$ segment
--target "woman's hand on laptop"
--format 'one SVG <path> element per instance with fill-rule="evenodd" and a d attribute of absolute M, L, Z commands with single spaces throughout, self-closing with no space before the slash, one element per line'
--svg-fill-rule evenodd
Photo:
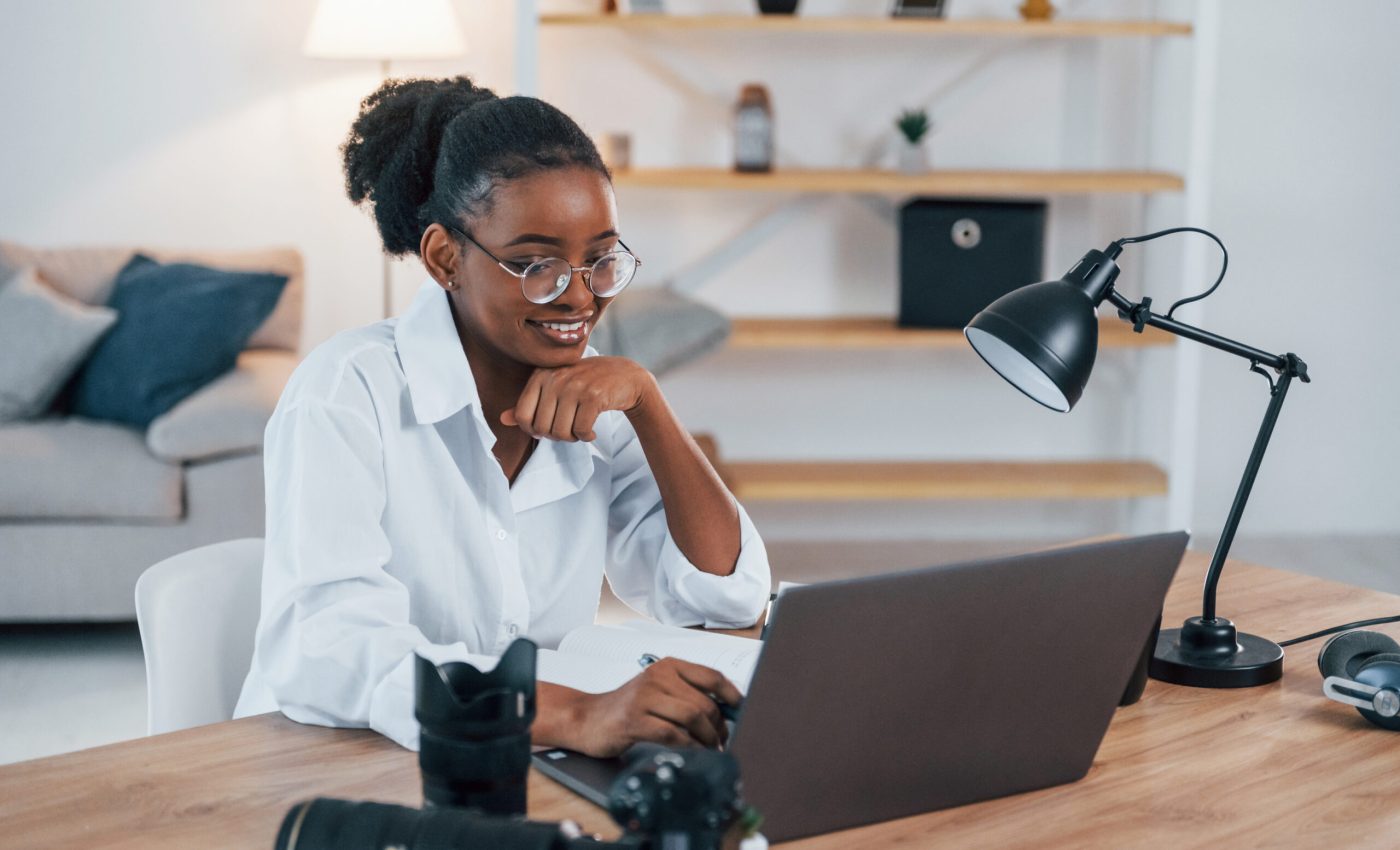
<path fill-rule="evenodd" d="M 727 730 L 716 699 L 737 706 L 742 698 L 737 688 L 717 670 L 673 658 L 665 658 L 651 665 L 617 690 L 600 694 L 588 694 L 541 683 L 540 715 L 536 723 L 535 744 L 564 746 L 596 757 L 618 756 L 635 742 L 648 741 L 673 746 L 719 748 L 727 738 Z M 562 724 L 549 721 L 569 717 Z"/>

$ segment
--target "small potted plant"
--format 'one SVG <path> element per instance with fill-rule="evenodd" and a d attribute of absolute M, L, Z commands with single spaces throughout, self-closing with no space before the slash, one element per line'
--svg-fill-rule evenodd
<path fill-rule="evenodd" d="M 921 173 L 928 170 L 929 164 L 927 153 L 923 141 L 933 126 L 926 109 L 910 109 L 902 112 L 896 120 L 895 124 L 903 141 L 899 146 L 898 159 L 899 171 L 906 173 Z"/>

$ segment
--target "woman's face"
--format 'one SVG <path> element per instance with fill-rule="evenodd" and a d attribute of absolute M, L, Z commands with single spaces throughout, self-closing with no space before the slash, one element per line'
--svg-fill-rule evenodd
<path fill-rule="evenodd" d="M 614 191 L 605 176 L 589 168 L 572 167 L 545 171 L 503 182 L 494 189 L 490 212 L 462 225 L 479 244 L 517 271 L 536 260 L 557 256 L 576 267 L 585 267 L 619 245 Z M 582 273 L 574 273 L 565 291 L 554 302 L 534 304 L 523 296 L 519 279 L 504 270 L 481 249 L 451 233 L 463 250 L 454 276 L 457 286 L 449 291 L 460 326 L 470 341 L 529 367 L 557 367 L 577 362 L 583 355 L 588 338 L 611 299 L 597 298 L 584 282 Z"/>

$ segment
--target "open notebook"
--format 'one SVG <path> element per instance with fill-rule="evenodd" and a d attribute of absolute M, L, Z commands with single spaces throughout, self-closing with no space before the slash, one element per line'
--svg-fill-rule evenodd
<path fill-rule="evenodd" d="M 643 670 L 643 656 L 673 657 L 715 669 L 735 684 L 742 693 L 747 693 L 762 646 L 761 641 L 687 628 L 668 626 L 645 620 L 634 620 L 618 625 L 592 625 L 576 628 L 567 633 L 556 650 L 540 649 L 537 655 L 537 675 L 539 679 L 590 693 L 600 693 L 616 689 Z M 779 600 L 785 591 L 803 585 L 796 582 L 780 582 L 776 596 Z M 767 622 L 772 622 L 778 605 L 775 601 L 768 611 Z"/>
<path fill-rule="evenodd" d="M 569 631 L 556 650 L 540 649 L 537 658 L 537 674 L 539 679 L 591 693 L 600 693 L 617 689 L 644 669 L 643 656 L 673 657 L 715 669 L 735 684 L 742 693 L 747 691 L 762 645 L 760 641 L 637 620 L 618 625 L 588 625 Z"/>

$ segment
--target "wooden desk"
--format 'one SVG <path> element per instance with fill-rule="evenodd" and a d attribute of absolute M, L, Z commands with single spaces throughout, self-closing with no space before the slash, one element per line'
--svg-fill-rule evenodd
<path fill-rule="evenodd" d="M 1321 640 L 1290 649 L 1282 682 L 1240 691 L 1199 690 L 1149 682 L 1143 701 L 1117 712 L 1088 777 L 1073 784 L 804 840 L 783 846 L 804 848 L 947 847 L 1055 847 L 1354 846 L 1395 847 L 1400 838 L 1400 736 L 1370 726 L 1351 708 L 1323 699 L 1314 662 Z M 272 848 L 279 821 L 295 801 L 319 795 L 417 804 L 421 801 L 416 756 L 372 732 L 297 725 L 277 715 L 266 715 L 0 768 L 0 847 L 203 848 Z M 1255 633 L 1278 640 L 1348 621 L 1400 612 L 1400 597 L 1236 563 L 1224 572 L 1219 609 Z M 549 820 L 573 818 L 592 831 L 616 835 L 606 814 L 538 775 L 531 775 L 530 817 Z M 1165 622 L 1172 627 L 1197 610 L 1206 558 L 1189 555 L 1168 597 Z"/>

